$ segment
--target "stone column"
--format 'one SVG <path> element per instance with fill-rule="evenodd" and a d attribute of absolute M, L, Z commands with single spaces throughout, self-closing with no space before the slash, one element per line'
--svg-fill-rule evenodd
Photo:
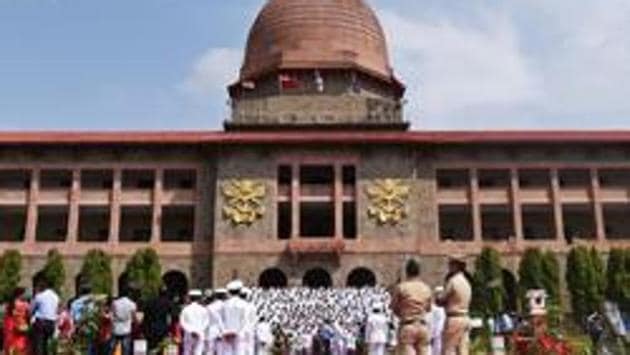
<path fill-rule="evenodd" d="M 472 216 L 474 241 L 482 241 L 482 227 L 481 210 L 479 198 L 478 169 L 470 169 L 470 195 Z"/>
<path fill-rule="evenodd" d="M 560 242 L 565 242 L 564 225 L 562 210 L 562 206 L 560 186 L 558 169 L 554 168 L 551 171 L 551 179 L 552 199 L 556 232 L 556 240 Z"/>
<path fill-rule="evenodd" d="M 28 197 L 27 215 L 27 219 L 25 231 L 25 240 L 26 244 L 34 244 L 36 241 L 36 236 L 38 213 L 39 187 L 41 168 L 36 168 L 31 171 L 30 187 Z"/>
<path fill-rule="evenodd" d="M 68 237 L 68 241 L 71 245 L 78 241 L 79 229 L 79 210 L 81 185 L 80 183 L 81 177 L 81 173 L 79 169 L 74 169 L 72 172 L 72 179 L 70 192 L 69 197 Z"/>
<path fill-rule="evenodd" d="M 523 240 L 523 226 L 522 219 L 521 202 L 518 169 L 516 168 L 510 168 L 510 179 L 511 197 L 513 220 L 514 236 L 518 244 Z"/>
<path fill-rule="evenodd" d="M 591 195 L 593 206 L 596 230 L 596 239 L 602 243 L 605 239 L 605 224 L 602 205 L 601 200 L 601 193 L 599 177 L 598 168 L 590 168 L 591 188 Z"/>
<path fill-rule="evenodd" d="M 152 212 L 152 223 L 151 244 L 158 244 L 161 240 L 161 230 L 162 208 L 163 182 L 164 169 L 159 168 L 154 171 L 155 176 L 153 192 L 153 197 L 152 202 L 153 207 Z"/>
<path fill-rule="evenodd" d="M 111 193 L 110 212 L 110 232 L 109 241 L 110 245 L 116 245 L 119 243 L 120 235 L 121 204 L 122 186 L 122 168 L 115 168 L 113 172 L 113 184 Z"/>
<path fill-rule="evenodd" d="M 291 166 L 291 174 L 292 178 L 291 187 L 291 209 L 292 223 L 291 238 L 296 239 L 300 237 L 300 193 L 299 170 L 300 168 L 298 163 L 293 163 Z"/>
<path fill-rule="evenodd" d="M 343 195 L 344 197 L 343 188 L 344 188 L 343 183 L 342 165 L 337 162 L 334 166 L 334 195 L 333 199 L 334 207 L 334 219 L 335 217 L 334 225 L 335 233 L 334 237 L 337 239 L 343 239 Z"/>

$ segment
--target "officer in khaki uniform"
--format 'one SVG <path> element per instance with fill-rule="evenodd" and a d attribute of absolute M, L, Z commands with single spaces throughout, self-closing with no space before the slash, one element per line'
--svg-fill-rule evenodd
<path fill-rule="evenodd" d="M 428 348 L 430 340 L 430 330 L 426 318 L 427 313 L 431 311 L 432 297 L 432 291 L 429 286 L 420 279 L 420 268 L 417 262 L 411 260 L 407 263 L 405 271 L 407 280 L 396 286 L 392 293 L 392 302 L 391 307 L 400 320 L 400 325 L 398 335 L 397 355 L 428 355 Z"/>
<path fill-rule="evenodd" d="M 447 317 L 443 335 L 442 346 L 442 355 L 469 355 L 469 340 L 470 322 L 468 314 L 472 295 L 472 287 L 465 274 L 466 268 L 465 256 L 461 255 L 454 255 L 449 258 L 447 279 L 443 294 L 439 298 L 439 303 L 445 308 Z"/>

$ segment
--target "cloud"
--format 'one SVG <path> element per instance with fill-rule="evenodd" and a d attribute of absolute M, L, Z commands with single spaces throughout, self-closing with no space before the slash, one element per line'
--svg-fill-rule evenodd
<path fill-rule="evenodd" d="M 488 113 L 494 109 L 498 111 L 507 106 L 517 106 L 531 103 L 543 94 L 539 76 L 521 52 L 515 32 L 508 21 L 494 13 L 487 14 L 488 22 L 484 28 L 455 23 L 447 18 L 432 20 L 415 20 L 390 11 L 381 11 L 381 17 L 394 53 L 394 65 L 409 88 L 407 114 L 417 127 L 444 125 L 444 118 L 466 117 L 467 112 L 481 112 Z M 456 121 L 452 122 L 453 127 L 470 123 L 470 116 L 466 122 Z"/>
<path fill-rule="evenodd" d="M 456 10 L 443 2 L 435 2 L 425 11 L 414 5 L 390 4 L 379 12 L 393 53 L 393 64 L 402 80 L 409 86 L 407 115 L 418 128 L 605 128 L 630 127 L 630 64 L 630 3 L 626 0 L 594 1 L 532 0 L 527 2 L 508 0 L 492 5 L 482 0 L 472 0 Z"/>
<path fill-rule="evenodd" d="M 227 97 L 226 87 L 237 79 L 239 65 L 242 60 L 242 52 L 240 49 L 228 48 L 210 48 L 203 53 L 195 62 L 190 73 L 181 86 L 182 90 L 196 99 L 200 99 L 206 101 L 212 98 L 219 97 L 223 98 Z"/>

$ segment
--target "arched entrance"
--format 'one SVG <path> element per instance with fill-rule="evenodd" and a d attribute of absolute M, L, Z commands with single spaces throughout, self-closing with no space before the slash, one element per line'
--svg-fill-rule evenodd
<path fill-rule="evenodd" d="M 179 297 L 179 299 L 183 299 L 186 295 L 188 291 L 189 287 L 188 279 L 184 273 L 180 271 L 175 270 L 171 270 L 164 274 L 162 278 L 162 281 L 166 289 L 168 294 L 171 298 L 175 297 Z"/>
<path fill-rule="evenodd" d="M 276 268 L 270 268 L 261 273 L 259 277 L 258 283 L 259 287 L 266 288 L 282 288 L 287 287 L 288 281 L 286 275 L 280 269 Z"/>
<path fill-rule="evenodd" d="M 313 268 L 315 269 L 308 270 L 305 274 L 303 278 L 303 286 L 311 288 L 328 288 L 332 287 L 332 280 L 330 275 L 325 269 L 321 268 Z"/>
<path fill-rule="evenodd" d="M 368 287 L 372 287 L 376 286 L 377 282 L 375 274 L 369 269 L 362 267 L 354 269 L 350 272 L 347 278 L 346 285 L 347 287 L 360 288 Z"/>

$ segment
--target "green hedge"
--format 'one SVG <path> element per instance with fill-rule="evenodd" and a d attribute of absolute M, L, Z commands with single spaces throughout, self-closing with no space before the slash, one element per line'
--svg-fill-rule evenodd
<path fill-rule="evenodd" d="M 113 284 L 113 279 L 111 267 L 111 257 L 106 254 L 101 250 L 90 250 L 85 257 L 80 273 L 82 282 L 87 282 L 93 293 L 111 295 Z"/>
<path fill-rule="evenodd" d="M 157 295 L 162 284 L 161 273 L 161 267 L 157 253 L 152 248 L 148 248 L 137 251 L 129 261 L 126 267 L 126 271 L 128 278 L 129 286 L 133 289 L 139 291 L 140 300 L 146 301 Z"/>
<path fill-rule="evenodd" d="M 47 281 L 51 288 L 55 290 L 59 295 L 63 295 L 63 288 L 65 281 L 66 276 L 66 272 L 62 255 L 55 249 L 48 251 L 46 263 L 42 269 L 37 275 Z"/>
<path fill-rule="evenodd" d="M 14 289 L 19 285 L 22 266 L 22 257 L 19 251 L 15 250 L 7 250 L 4 254 L 0 256 L 0 302 L 4 302 L 8 301 L 12 294 Z"/>
<path fill-rule="evenodd" d="M 476 313 L 488 317 L 492 317 L 497 315 L 504 310 L 504 303 L 506 292 L 503 283 L 503 271 L 500 254 L 496 249 L 485 247 L 475 261 L 475 271 L 473 277 L 474 281 L 473 298 L 473 309 Z"/>
<path fill-rule="evenodd" d="M 604 298 L 604 284 L 605 280 L 604 275 L 603 264 L 600 256 L 595 249 L 588 250 L 586 247 L 581 246 L 572 249 L 567 258 L 566 278 L 568 290 L 570 294 L 572 309 L 575 321 L 581 324 L 587 316 L 593 312 L 598 310 Z"/>

